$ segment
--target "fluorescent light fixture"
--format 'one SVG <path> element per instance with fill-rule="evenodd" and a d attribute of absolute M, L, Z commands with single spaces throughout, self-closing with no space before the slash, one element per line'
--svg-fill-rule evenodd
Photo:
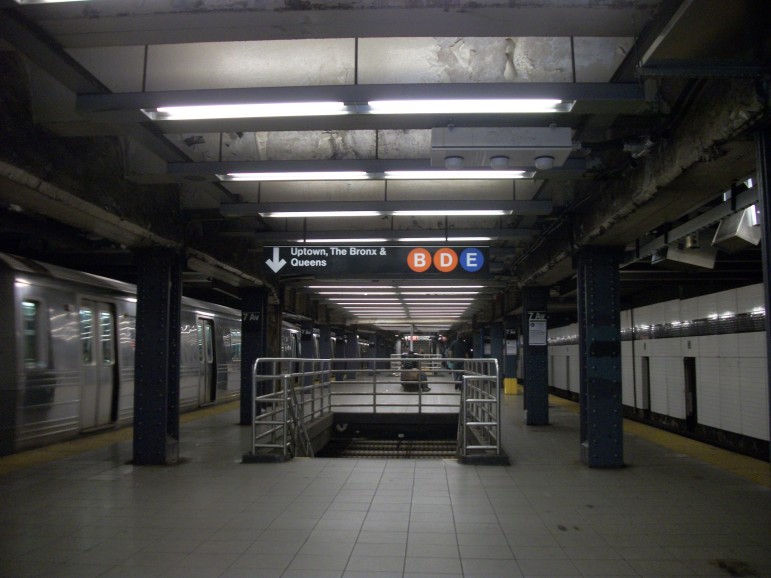
<path fill-rule="evenodd" d="M 23 5 L 40 4 L 59 3 L 68 2 L 81 1 L 85 2 L 91 0 L 15 0 L 17 4 Z"/>
<path fill-rule="evenodd" d="M 442 297 L 441 299 L 429 298 L 421 298 L 423 299 L 413 298 L 405 299 L 404 302 L 408 304 L 415 304 L 438 303 L 471 303 L 474 299 L 470 297 L 460 297 L 456 298 L 452 297 Z"/>
<path fill-rule="evenodd" d="M 444 289 L 448 287 L 448 285 L 400 285 L 398 289 Z M 454 284 L 450 286 L 454 289 L 480 289 L 485 287 L 485 285 L 456 285 Z"/>
<path fill-rule="evenodd" d="M 486 169 L 482 170 L 446 170 L 424 171 L 385 171 L 384 178 L 388 180 L 447 180 L 466 179 L 491 180 L 524 179 L 533 178 L 535 172 L 531 171 L 517 170 L 507 171 L 499 170 Z"/>
<path fill-rule="evenodd" d="M 396 241 L 401 242 L 444 242 L 447 240 L 443 235 L 439 237 L 404 237 L 395 239 Z"/>
<path fill-rule="evenodd" d="M 330 102 L 259 103 L 229 104 L 160 107 L 153 109 L 141 109 L 143 113 L 153 120 L 191 120 L 214 119 L 251 118 L 266 118 L 312 116 L 325 116 L 349 114 L 349 110 L 343 102 Z"/>
<path fill-rule="evenodd" d="M 408 295 L 425 295 L 429 296 L 434 295 L 475 295 L 479 293 L 478 291 L 404 291 L 403 294 Z"/>
<path fill-rule="evenodd" d="M 539 113 L 570 112 L 576 101 L 566 101 L 559 99 L 439 99 L 435 100 L 385 100 L 369 102 L 369 114 L 466 114 Z"/>
<path fill-rule="evenodd" d="M 410 210 L 392 211 L 393 216 L 494 216 L 511 215 L 513 211 L 509 210 L 490 209 L 490 210 L 483 209 L 475 210 L 446 210 L 439 209 L 435 210 Z"/>
<path fill-rule="evenodd" d="M 380 216 L 382 212 L 376 211 L 329 211 L 325 212 L 313 211 L 281 211 L 277 212 L 272 212 L 260 213 L 261 217 L 282 218 L 308 218 L 331 217 L 353 217 Z M 330 242 L 328 239 L 326 242 Z"/>
<path fill-rule="evenodd" d="M 372 289 L 379 288 L 372 285 L 308 285 L 307 288 L 312 289 L 328 289 L 332 290 L 335 289 L 339 290 L 344 289 Z"/>
<path fill-rule="evenodd" d="M 349 296 L 360 295 L 364 296 L 373 295 L 394 295 L 396 292 L 392 290 L 390 291 L 350 291 L 346 292 L 342 291 L 322 291 L 318 294 L 325 295 L 334 295 Z"/>
<path fill-rule="evenodd" d="M 227 182 L 297 181 L 326 181 L 371 180 L 490 180 L 527 179 L 534 177 L 534 171 L 516 170 L 507 171 L 501 170 L 485 169 L 481 170 L 444 170 L 386 171 L 382 173 L 358 171 L 338 171 L 314 172 L 310 171 L 296 172 L 244 172 L 221 174 L 216 175 L 219 180 Z"/>
<path fill-rule="evenodd" d="M 491 241 L 491 237 L 485 237 L 481 236 L 477 237 L 462 237 L 448 237 L 447 240 L 449 242 L 482 242 Z"/>
<path fill-rule="evenodd" d="M 385 238 L 332 238 L 328 239 L 307 239 L 301 242 L 313 243 L 336 244 L 365 243 L 381 243 L 389 241 Z M 329 216 L 326 214 L 319 214 L 319 216 Z M 354 216 L 359 216 L 360 212 L 359 212 Z"/>
<path fill-rule="evenodd" d="M 223 175 L 216 175 L 221 181 L 236 182 L 279 181 L 320 181 L 343 180 L 365 180 L 370 178 L 369 173 L 362 171 L 345 171 L 335 172 L 331 171 L 319 172 L 306 171 L 308 172 L 262 172 L 240 173 L 231 173 Z"/>

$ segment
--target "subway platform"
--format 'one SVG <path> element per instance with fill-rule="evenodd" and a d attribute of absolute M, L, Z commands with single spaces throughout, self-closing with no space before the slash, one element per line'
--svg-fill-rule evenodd
<path fill-rule="evenodd" d="M 0 459 L 0 577 L 315 577 L 386 577 L 649 576 L 771 576 L 771 486 L 768 463 L 747 458 L 632 423 L 625 423 L 625 469 L 591 470 L 579 462 L 578 417 L 575 404 L 551 398 L 549 427 L 527 427 L 522 424 L 522 396 L 506 395 L 503 408 L 504 444 L 511 466 L 469 466 L 452 460 L 300 459 L 274 464 L 241 464 L 241 456 L 249 446 L 250 428 L 238 426 L 236 403 L 183 415 L 179 465 L 132 467 L 131 432 L 126 429 Z"/>

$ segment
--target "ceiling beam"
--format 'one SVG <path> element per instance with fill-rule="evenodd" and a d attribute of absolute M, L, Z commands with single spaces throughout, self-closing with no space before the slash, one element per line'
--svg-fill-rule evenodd
<path fill-rule="evenodd" d="M 242 173 L 364 172 L 374 176 L 370 178 L 377 179 L 389 171 L 429 171 L 447 175 L 447 180 L 453 179 L 452 171 L 445 168 L 432 166 L 430 160 L 426 159 L 332 159 L 310 160 L 281 160 L 202 162 L 170 162 L 166 164 L 167 174 L 158 176 L 166 182 L 168 175 L 182 177 L 194 176 L 207 178 L 215 182 L 219 182 L 217 175 L 226 175 Z M 586 161 L 582 159 L 569 159 L 562 165 L 546 170 L 535 170 L 533 166 L 521 167 L 507 167 L 507 171 L 523 170 L 533 174 L 533 180 L 572 180 L 586 176 Z M 495 176 L 496 170 L 468 166 L 468 170 L 478 170 L 480 175 L 479 180 L 484 180 L 486 175 Z M 303 180 L 300 176 L 291 180 Z M 259 177 L 255 177 L 253 181 L 260 181 Z M 343 177 L 341 181 L 349 180 Z"/>
<path fill-rule="evenodd" d="M 351 230 L 299 231 L 294 232 L 278 231 L 244 231 L 222 232 L 218 235 L 222 237 L 247 237 L 263 244 L 290 243 L 311 239 L 320 241 L 338 239 L 383 239 L 394 240 L 398 238 L 422 236 L 427 238 L 433 236 L 437 237 L 436 243 L 444 243 L 445 237 L 489 237 L 493 239 L 529 239 L 537 233 L 537 229 L 517 228 L 484 228 L 476 229 L 455 228 L 451 229 L 383 229 Z M 513 253 L 515 249 L 506 249 L 504 253 Z M 496 254 L 504 254 L 500 249 Z M 423 245 L 430 242 L 422 241 Z"/>
<path fill-rule="evenodd" d="M 439 207 L 436 201 L 418 200 L 414 201 L 342 201 L 296 202 L 246 203 L 220 204 L 220 213 L 226 217 L 235 217 L 256 216 L 268 213 L 288 212 L 373 211 L 385 214 L 399 211 L 454 210 L 460 211 L 465 210 L 470 211 L 482 209 L 512 211 L 514 215 L 546 215 L 552 211 L 552 201 L 526 201 L 518 200 L 496 201 L 464 200 L 444 200 Z"/>

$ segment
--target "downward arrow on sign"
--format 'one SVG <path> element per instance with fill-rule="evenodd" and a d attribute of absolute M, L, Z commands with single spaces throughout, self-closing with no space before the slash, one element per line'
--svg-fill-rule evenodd
<path fill-rule="evenodd" d="M 276 273 L 283 268 L 286 263 L 286 260 L 280 259 L 279 252 L 279 247 L 273 247 L 273 255 L 272 259 L 266 260 L 266 263 L 271 270 Z"/>

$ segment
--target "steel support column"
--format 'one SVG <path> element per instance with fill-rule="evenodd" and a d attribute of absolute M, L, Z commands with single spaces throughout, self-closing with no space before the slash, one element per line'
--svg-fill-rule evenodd
<path fill-rule="evenodd" d="M 504 375 L 504 348 L 505 334 L 503 322 L 495 322 L 491 324 L 489 332 L 490 336 L 490 357 L 496 358 L 498 362 L 499 372 L 501 383 Z"/>
<path fill-rule="evenodd" d="M 619 267 L 622 251 L 615 247 L 599 247 L 587 246 L 580 251 L 578 261 L 578 306 L 580 373 L 580 452 L 582 462 L 591 467 L 604 468 L 623 468 L 623 435 L 622 414 Z"/>
<path fill-rule="evenodd" d="M 355 330 L 353 331 L 346 331 L 345 336 L 345 356 L 348 358 L 359 358 L 359 347 L 358 336 Z M 357 362 L 347 362 L 347 366 L 346 379 L 352 380 L 356 379 L 356 370 Z"/>
<path fill-rule="evenodd" d="M 505 320 L 505 344 L 503 373 L 506 378 L 516 378 L 517 374 L 517 359 L 518 353 L 516 350 L 517 344 L 519 320 L 513 317 L 507 317 Z"/>
<path fill-rule="evenodd" d="M 548 288 L 542 287 L 523 287 L 521 291 L 522 296 L 523 366 L 524 392 L 524 401 L 527 425 L 548 425 L 549 421 L 548 408 L 548 347 L 546 341 L 548 292 Z"/>
<path fill-rule="evenodd" d="M 472 358 L 484 358 L 484 344 L 485 332 L 484 328 L 477 328 L 473 333 L 472 342 L 473 354 Z"/>
<path fill-rule="evenodd" d="M 137 251 L 137 295 L 137 325 L 135 371 L 133 453 L 133 463 L 140 465 L 160 465 L 177 462 L 179 457 L 179 415 L 181 312 L 181 257 L 177 252 L 166 249 L 154 248 Z"/>
<path fill-rule="evenodd" d="M 333 357 L 332 340 L 332 334 L 330 326 L 326 324 L 323 324 L 319 326 L 320 333 L 319 344 L 319 355 L 320 359 L 329 359 Z"/>
<path fill-rule="evenodd" d="M 299 357 L 307 359 L 312 359 L 316 357 L 315 345 L 313 337 L 314 326 L 312 320 L 302 320 L 300 323 L 300 334 Z M 303 377 L 303 386 L 311 386 L 313 382 L 313 377 L 311 373 L 313 369 L 313 363 L 305 363 L 302 370 L 308 374 Z"/>
<path fill-rule="evenodd" d="M 263 287 L 250 287 L 241 289 L 242 316 L 241 331 L 241 370 L 240 425 L 251 425 L 252 415 L 252 380 L 253 364 L 257 358 L 269 356 L 267 347 L 268 325 L 269 318 L 267 310 L 268 296 L 268 290 Z"/>
<path fill-rule="evenodd" d="M 380 333 L 374 333 L 374 348 L 375 346 L 374 357 L 377 358 L 385 358 L 389 357 L 389 353 L 387 350 L 387 344 L 384 336 Z M 376 365 L 378 369 L 389 369 L 389 364 L 386 362 L 378 362 Z"/>
<path fill-rule="evenodd" d="M 771 218 L 770 212 L 771 208 L 771 127 L 766 126 L 756 134 L 757 175 L 759 194 L 762 232 L 761 237 L 763 278 L 764 282 L 766 352 L 771 351 Z M 767 361 L 766 378 L 769 391 L 769 421 L 771 425 L 771 355 L 767 355 Z"/>

